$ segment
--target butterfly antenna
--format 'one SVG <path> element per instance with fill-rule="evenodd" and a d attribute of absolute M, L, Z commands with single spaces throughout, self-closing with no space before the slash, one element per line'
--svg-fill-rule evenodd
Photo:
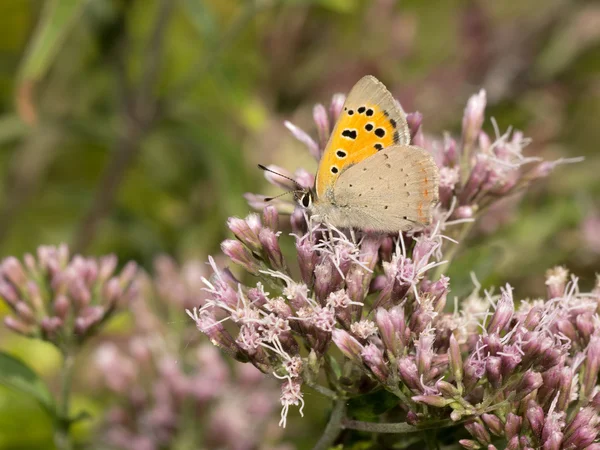
<path fill-rule="evenodd" d="M 292 181 L 299 189 L 297 190 L 301 190 L 301 187 L 297 182 L 297 181 L 289 177 L 272 170 L 261 164 L 258 164 L 258 166 L 261 170 L 272 173 L 286 179 Z M 272 197 L 275 198 L 277 197 Z"/>
<path fill-rule="evenodd" d="M 269 202 L 273 200 L 281 197 L 285 195 L 292 194 L 298 192 L 302 192 L 299 190 L 294 190 L 292 191 L 288 191 L 276 196 L 272 197 L 265 197 L 264 200 L 265 202 Z"/>

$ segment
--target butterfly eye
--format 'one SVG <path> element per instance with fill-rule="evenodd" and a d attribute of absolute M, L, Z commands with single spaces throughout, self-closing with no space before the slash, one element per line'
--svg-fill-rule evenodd
<path fill-rule="evenodd" d="M 311 197 L 310 193 L 306 193 L 302 196 L 301 201 L 301 203 L 303 207 L 307 208 L 310 207 L 311 203 Z"/>

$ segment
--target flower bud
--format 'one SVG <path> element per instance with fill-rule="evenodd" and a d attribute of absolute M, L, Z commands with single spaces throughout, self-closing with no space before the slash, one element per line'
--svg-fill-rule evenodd
<path fill-rule="evenodd" d="M 0 269 L 0 273 L 16 286 L 22 289 L 24 289 L 27 281 L 27 277 L 19 260 L 15 257 L 9 256 L 3 260 Z"/>
<path fill-rule="evenodd" d="M 414 391 L 421 392 L 421 384 L 417 367 L 414 361 L 409 357 L 405 357 L 400 359 L 399 359 L 397 364 L 399 373 L 402 380 L 408 387 Z"/>
<path fill-rule="evenodd" d="M 326 108 L 321 104 L 316 104 L 313 109 L 313 119 L 316 125 L 319 138 L 319 143 L 320 149 L 324 149 L 326 146 L 331 132 L 328 114 Z"/>
<path fill-rule="evenodd" d="M 553 268 L 546 271 L 546 283 L 548 294 L 548 298 L 551 299 L 563 296 L 566 285 L 568 278 L 569 272 L 565 267 L 557 266 Z"/>
<path fill-rule="evenodd" d="M 13 285 L 7 282 L 0 278 L 0 295 L 10 306 L 14 308 L 19 300 L 19 295 L 17 291 L 13 286 Z"/>
<path fill-rule="evenodd" d="M 474 438 L 481 443 L 486 445 L 491 443 L 491 436 L 482 424 L 476 421 L 468 423 L 464 426 Z"/>
<path fill-rule="evenodd" d="M 406 119 L 410 132 L 411 143 L 420 129 L 422 123 L 423 117 L 419 111 L 407 114 Z"/>
<path fill-rule="evenodd" d="M 335 328 L 332 332 L 332 339 L 336 345 L 345 356 L 349 359 L 358 364 L 362 364 L 362 356 L 363 346 L 353 337 L 347 332 L 343 330 Z"/>
<path fill-rule="evenodd" d="M 459 444 L 463 446 L 465 449 L 470 450 L 477 450 L 482 448 L 481 445 L 476 442 L 472 440 L 466 439 L 461 439 L 460 441 L 459 439 Z"/>
<path fill-rule="evenodd" d="M 511 320 L 514 313 L 514 305 L 512 293 L 512 288 L 507 284 L 505 289 L 502 289 L 502 295 L 496 306 L 496 310 L 487 328 L 488 332 L 490 334 L 499 332 L 505 328 Z"/>
<path fill-rule="evenodd" d="M 496 389 L 500 388 L 502 381 L 502 376 L 500 371 L 501 365 L 501 359 L 502 358 L 498 357 L 491 356 L 487 358 L 486 369 L 486 373 L 488 380 L 493 388 Z"/>
<path fill-rule="evenodd" d="M 387 381 L 389 375 L 389 371 L 385 362 L 383 358 L 383 354 L 379 348 L 373 344 L 369 344 L 363 348 L 361 355 L 366 366 L 370 368 L 373 373 L 379 381 L 385 384 Z"/>
<path fill-rule="evenodd" d="M 453 400 L 446 399 L 441 396 L 435 395 L 421 395 L 417 396 L 412 396 L 412 400 L 418 403 L 422 403 L 433 407 L 442 408 L 448 405 Z"/>
<path fill-rule="evenodd" d="M 531 399 L 528 403 L 527 409 L 525 415 L 529 424 L 530 429 L 538 440 L 541 439 L 542 432 L 544 423 L 544 411 L 541 406 Z"/>
<path fill-rule="evenodd" d="M 474 146 L 480 132 L 484 119 L 484 113 L 486 105 L 486 92 L 482 89 L 478 94 L 474 95 L 469 99 L 463 115 L 462 128 L 462 135 L 463 147 L 467 150 Z M 467 157 L 470 155 L 464 155 Z"/>
<path fill-rule="evenodd" d="M 583 371 L 581 383 L 585 397 L 589 398 L 592 394 L 593 391 L 596 386 L 600 368 L 600 334 L 590 337 L 590 339 L 586 351 L 586 355 L 585 366 Z"/>
<path fill-rule="evenodd" d="M 313 282 L 313 274 L 316 263 L 316 255 L 308 239 L 296 239 L 296 248 L 299 268 L 302 279 L 307 285 L 312 286 Z"/>
<path fill-rule="evenodd" d="M 228 239 L 222 242 L 221 246 L 222 252 L 226 255 L 235 263 L 241 266 L 246 270 L 254 275 L 258 275 L 259 271 L 258 263 L 249 250 L 238 241 L 230 239 Z"/>
<path fill-rule="evenodd" d="M 6 316 L 3 320 L 6 327 L 18 333 L 22 334 L 26 336 L 33 336 L 35 328 L 33 325 L 26 323 L 20 319 L 12 316 Z"/>
<path fill-rule="evenodd" d="M 251 249 L 255 251 L 259 251 L 262 247 L 258 237 L 254 230 L 250 228 L 248 221 L 235 217 L 230 217 L 227 222 L 227 226 L 233 233 L 241 242 Z"/>
<path fill-rule="evenodd" d="M 522 418 L 512 413 L 508 413 L 505 426 L 505 430 L 506 436 L 509 440 L 512 438 L 517 436 L 521 430 Z"/>
<path fill-rule="evenodd" d="M 334 280 L 334 273 L 335 269 L 329 260 L 328 260 L 316 266 L 314 270 L 315 281 L 314 290 L 317 299 L 322 302 L 326 299 L 329 294 L 336 290 L 336 286 Z"/>
<path fill-rule="evenodd" d="M 387 351 L 391 352 L 395 356 L 399 356 L 402 348 L 402 344 L 397 333 L 397 331 L 391 319 L 389 311 L 383 308 L 378 308 L 375 315 L 375 319 L 384 345 Z"/>
<path fill-rule="evenodd" d="M 542 385 L 543 381 L 541 374 L 536 372 L 531 371 L 527 371 L 521 380 L 516 389 L 516 394 L 515 401 L 520 401 L 532 392 L 537 389 Z"/>
<path fill-rule="evenodd" d="M 283 270 L 285 267 L 285 263 L 283 255 L 276 235 L 271 229 L 267 228 L 262 228 L 259 233 L 259 240 L 262 245 L 265 252 L 270 262 L 275 270 Z"/>
<path fill-rule="evenodd" d="M 496 415 L 492 414 L 484 413 L 481 417 L 483 421 L 491 432 L 497 436 L 502 436 L 504 433 L 504 426 L 502 422 Z"/>
<path fill-rule="evenodd" d="M 269 205 L 263 209 L 263 221 L 264 225 L 272 230 L 272 231 L 277 232 L 279 228 L 279 217 L 277 209 L 273 206 Z"/>
<path fill-rule="evenodd" d="M 19 317 L 25 322 L 29 324 L 34 324 L 36 320 L 32 310 L 25 302 L 19 301 L 15 306 L 15 310 Z"/>
<path fill-rule="evenodd" d="M 329 112 L 333 121 L 336 122 L 342 111 L 346 98 L 345 94 L 338 93 L 333 95 L 330 105 Z"/>
<path fill-rule="evenodd" d="M 305 132 L 301 129 L 290 122 L 285 120 L 284 126 L 291 132 L 293 136 L 307 147 L 310 153 L 315 159 L 320 160 L 320 152 L 319 145 Z M 265 176 L 267 177 L 267 173 L 265 170 Z M 292 190 L 293 189 L 287 189 Z"/>
<path fill-rule="evenodd" d="M 448 354 L 450 365 L 451 370 L 455 380 L 459 383 L 463 380 L 463 364 L 462 357 L 459 344 L 454 335 L 455 334 L 451 334 L 449 340 L 449 345 Z"/>

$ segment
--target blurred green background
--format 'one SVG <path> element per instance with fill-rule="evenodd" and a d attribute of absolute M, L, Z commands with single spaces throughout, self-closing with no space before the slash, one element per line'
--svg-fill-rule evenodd
<path fill-rule="evenodd" d="M 3 0 L 0 4 L 0 256 L 20 256 L 42 244 L 69 243 L 74 250 L 92 254 L 116 253 L 122 261 L 133 259 L 149 269 L 156 254 L 167 253 L 182 261 L 216 252 L 227 231 L 223 223 L 230 215 L 245 216 L 249 209 L 241 195 L 245 192 L 275 193 L 256 168 L 256 163 L 277 164 L 292 171 L 301 166 L 313 171 L 317 165 L 282 126 L 285 119 L 315 133 L 310 113 L 314 102 L 326 103 L 335 92 L 346 92 L 362 76 L 370 73 L 381 79 L 408 110 L 423 112 L 425 131 L 439 136 L 445 130 L 458 134 L 464 107 L 469 96 L 484 87 L 488 94 L 488 117 L 495 117 L 502 132 L 511 124 L 534 140 L 526 153 L 552 159 L 585 156 L 585 163 L 562 166 L 518 201 L 506 202 L 484 217 L 451 269 L 453 293 L 462 296 L 469 288 L 471 270 L 485 286 L 513 283 L 519 298 L 543 294 L 545 269 L 563 263 L 589 288 L 600 265 L 600 125 L 600 6 L 597 2 L 565 0 L 446 1 L 336 0 Z M 38 434 L 47 435 L 50 425 L 34 403 L 0 390 L 0 448 L 28 447 Z M 50 378 L 58 361 L 48 348 L 1 332 L 0 347 L 20 355 Z M 28 434 L 15 431 L 27 425 Z M 485 131 L 494 132 L 489 119 Z"/>

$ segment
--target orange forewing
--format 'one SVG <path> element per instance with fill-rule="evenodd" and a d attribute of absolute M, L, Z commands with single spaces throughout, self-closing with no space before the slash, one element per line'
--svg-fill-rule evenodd
<path fill-rule="evenodd" d="M 386 111 L 377 105 L 367 102 L 356 105 L 351 105 L 347 102 L 340 116 L 320 161 L 315 187 L 318 198 L 324 196 L 326 191 L 333 186 L 341 173 L 350 166 L 356 164 L 374 154 L 379 150 L 390 146 L 398 142 L 400 138 L 397 120 L 398 113 L 394 111 Z"/>

